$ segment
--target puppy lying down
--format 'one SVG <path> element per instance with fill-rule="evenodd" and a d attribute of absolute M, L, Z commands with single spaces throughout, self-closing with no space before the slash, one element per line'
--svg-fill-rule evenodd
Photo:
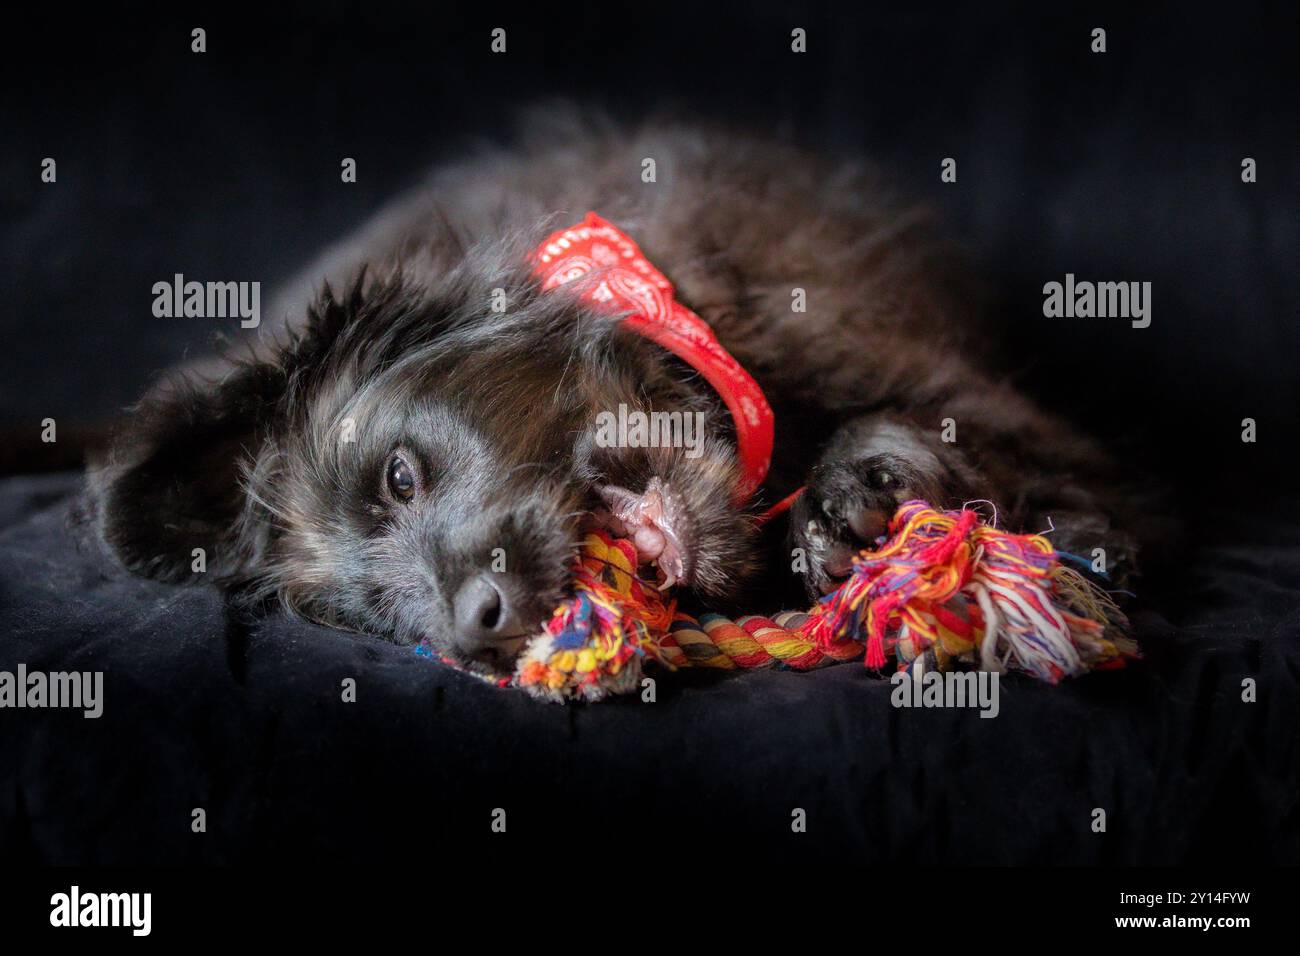
<path fill-rule="evenodd" d="M 700 601 L 727 608 L 744 599 L 773 610 L 780 601 L 769 582 L 790 577 L 792 548 L 804 549 L 803 589 L 819 596 L 847 573 L 852 553 L 877 539 L 897 504 L 917 497 L 944 508 L 981 498 L 997 503 L 1000 523 L 1014 530 L 1053 531 L 1057 548 L 1084 554 L 1105 547 L 1115 573 L 1131 556 L 1130 538 L 1112 528 L 1111 467 L 1098 448 L 1043 412 L 973 359 L 981 336 L 944 254 L 915 211 L 892 203 L 866 170 L 828 164 L 792 148 L 706 129 L 655 126 L 636 132 L 581 131 L 439 171 L 352 238 L 333 248 L 282 296 L 258 341 L 168 376 L 142 398 L 90 475 L 93 511 L 105 544 L 133 571 L 168 580 L 190 580 L 194 548 L 205 549 L 208 576 L 245 602 L 277 600 L 296 614 L 337 627 L 430 645 L 463 663 L 504 671 L 561 597 L 582 528 L 596 522 L 628 536 L 665 582 L 686 585 Z M 677 356 L 564 288 L 542 292 L 529 256 L 547 234 L 581 219 L 593 209 L 628 234 L 761 387 L 775 415 L 775 446 L 765 486 L 749 501 L 738 499 L 737 435 L 729 410 L 706 380 Z M 597 441 L 597 417 L 620 410 L 696 413 L 704 431 L 692 448 Z M 785 538 L 757 527 L 756 514 L 801 484 Z M 655 159 L 655 182 L 642 181 L 645 158 Z"/>

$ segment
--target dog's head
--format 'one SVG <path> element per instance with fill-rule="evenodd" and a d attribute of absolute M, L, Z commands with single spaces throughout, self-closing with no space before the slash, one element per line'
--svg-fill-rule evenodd
<path fill-rule="evenodd" d="M 449 656 L 504 667 L 561 599 L 584 524 L 604 512 L 619 489 L 641 491 L 656 478 L 671 491 L 685 582 L 706 595 L 724 598 L 752 567 L 752 524 L 729 503 L 736 469 L 727 413 L 666 353 L 561 291 L 541 293 L 513 249 L 478 250 L 432 277 L 400 271 L 358 280 L 342 298 L 324 292 L 300 332 L 212 375 L 176 375 L 149 393 L 123 425 L 109 454 L 92 469 L 91 490 L 101 536 L 128 568 L 167 580 L 211 579 L 250 599 L 277 597 L 288 608 L 312 620 L 410 643 L 423 640 Z M 625 408 L 703 411 L 707 427 L 699 447 L 625 447 L 599 440 L 598 418 Z"/>

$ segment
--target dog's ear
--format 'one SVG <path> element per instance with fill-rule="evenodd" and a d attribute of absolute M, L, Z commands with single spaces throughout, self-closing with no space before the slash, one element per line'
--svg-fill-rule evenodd
<path fill-rule="evenodd" d="M 224 360 L 170 375 L 148 393 L 119 427 L 106 453 L 90 465 L 90 512 L 104 542 L 127 567 L 138 573 L 167 580 L 183 580 L 204 572 L 209 580 L 234 581 L 254 572 L 267 533 L 266 522 L 255 520 L 243 479 L 254 466 L 287 391 L 320 369 L 332 344 L 361 308 L 363 275 L 344 299 L 336 300 L 327 288 L 311 309 L 305 329 L 282 345 L 263 344 L 257 352 L 237 361 Z"/>
<path fill-rule="evenodd" d="M 216 379 L 197 371 L 172 376 L 148 393 L 120 428 L 104 459 L 91 464 L 90 487 L 94 513 L 102 538 L 124 564 L 136 573 L 177 581 L 203 571 L 222 579 L 235 576 L 255 558 L 256 543 L 242 539 L 246 502 L 242 475 L 258 452 L 263 426 L 284 393 L 285 380 L 278 362 L 250 362 L 225 368 Z"/>

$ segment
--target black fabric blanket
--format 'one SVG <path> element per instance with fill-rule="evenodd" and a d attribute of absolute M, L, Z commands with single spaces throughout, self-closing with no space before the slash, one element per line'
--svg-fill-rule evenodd
<path fill-rule="evenodd" d="M 890 684 L 855 663 L 806 674 L 771 671 L 664 676 L 654 704 L 635 697 L 593 705 L 552 706 L 481 682 L 397 646 L 272 615 L 249 624 L 228 613 L 215 588 L 166 586 L 124 575 L 68 523 L 78 475 L 5 480 L 0 489 L 0 669 L 103 671 L 105 709 L 98 720 L 67 710 L 0 710 L 0 857 L 19 862 L 74 863 L 430 860 L 453 849 L 563 861 L 681 850 L 898 863 L 1132 863 L 1300 861 L 1300 760 L 1296 720 L 1300 689 L 1300 519 L 1222 517 L 1241 543 L 1206 546 L 1191 556 L 1167 594 L 1143 595 L 1134 629 L 1146 655 L 1136 666 L 1048 687 L 1020 677 L 1003 680 L 999 717 L 981 720 L 974 710 L 899 710 L 890 706 Z M 1257 680 L 1257 702 L 1242 702 L 1242 680 Z M 344 678 L 356 680 L 356 702 L 342 701 Z M 195 808 L 206 813 L 206 833 L 191 830 Z M 506 834 L 492 832 L 495 810 L 505 810 Z M 1106 812 L 1106 833 L 1092 830 L 1096 807 Z M 806 833 L 792 831 L 797 809 L 806 813 Z"/>

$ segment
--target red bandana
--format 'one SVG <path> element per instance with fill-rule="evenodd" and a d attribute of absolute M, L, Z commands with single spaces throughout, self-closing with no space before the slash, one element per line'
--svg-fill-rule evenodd
<path fill-rule="evenodd" d="M 583 278 L 582 300 L 610 314 L 626 314 L 622 323 L 677 355 L 697 371 L 713 386 L 728 408 L 734 422 L 741 473 L 736 491 L 737 502 L 747 501 L 764 480 L 770 465 L 774 436 L 774 417 L 759 385 L 719 343 L 707 323 L 675 299 L 672 283 L 647 260 L 629 236 L 591 211 L 583 222 L 551 234 L 534 252 L 535 273 L 542 281 L 543 291 Z"/>

